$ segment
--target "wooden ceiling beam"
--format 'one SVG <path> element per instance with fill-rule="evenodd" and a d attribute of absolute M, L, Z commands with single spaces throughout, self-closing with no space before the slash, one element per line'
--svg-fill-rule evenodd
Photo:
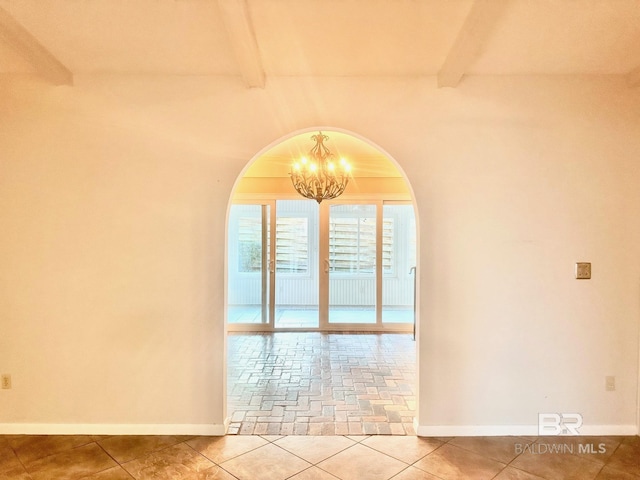
<path fill-rule="evenodd" d="M 509 0 L 475 0 L 449 53 L 437 76 L 438 87 L 456 87 L 479 53 L 501 16 Z"/>
<path fill-rule="evenodd" d="M 265 75 L 258 46 L 254 29 L 250 17 L 246 0 L 218 0 L 218 5 L 232 45 L 235 55 L 240 66 L 242 76 L 246 84 L 250 88 L 264 88 L 265 84 Z"/>
<path fill-rule="evenodd" d="M 6 10 L 0 7 L 0 41 L 4 42 L 11 47 L 21 56 L 26 59 L 43 78 L 54 85 L 73 85 L 73 73 L 66 67 L 50 52 Z"/>

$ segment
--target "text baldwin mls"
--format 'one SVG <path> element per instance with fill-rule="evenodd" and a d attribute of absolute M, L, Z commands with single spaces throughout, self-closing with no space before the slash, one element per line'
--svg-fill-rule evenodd
<path fill-rule="evenodd" d="M 581 454 L 606 454 L 606 445 L 602 443 L 595 444 L 591 443 L 576 444 L 570 443 L 533 443 L 529 444 L 515 444 L 515 454 L 530 453 L 535 455 L 554 454 L 572 454 L 576 453 Z"/>

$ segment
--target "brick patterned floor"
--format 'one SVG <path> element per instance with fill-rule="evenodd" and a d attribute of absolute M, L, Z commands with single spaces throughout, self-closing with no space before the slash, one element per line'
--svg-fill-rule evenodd
<path fill-rule="evenodd" d="M 228 410 L 231 417 L 229 434 L 282 435 L 357 435 L 363 434 L 415 435 L 413 424 L 415 412 L 415 343 L 410 334 L 366 334 L 281 332 L 268 334 L 230 334 L 228 340 Z"/>

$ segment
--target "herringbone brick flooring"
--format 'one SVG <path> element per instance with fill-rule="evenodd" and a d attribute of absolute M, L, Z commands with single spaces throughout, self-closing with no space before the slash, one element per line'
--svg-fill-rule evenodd
<path fill-rule="evenodd" d="M 364 434 L 415 435 L 413 421 L 415 413 L 415 343 L 409 334 L 366 334 L 281 332 L 268 334 L 230 334 L 228 341 L 228 411 L 232 414 L 229 434 L 284 435 L 358 435 Z"/>

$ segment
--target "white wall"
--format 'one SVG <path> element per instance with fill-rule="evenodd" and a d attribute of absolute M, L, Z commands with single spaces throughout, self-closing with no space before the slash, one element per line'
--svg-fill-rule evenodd
<path fill-rule="evenodd" d="M 225 216 L 235 180 L 249 160 L 269 143 L 300 129 L 333 126 L 366 137 L 390 153 L 406 173 L 416 195 L 420 228 L 420 433 L 510 432 L 535 428 L 538 412 L 580 412 L 588 429 L 605 433 L 636 431 L 640 306 L 640 141 L 640 93 L 614 78 L 466 78 L 457 89 L 436 89 L 434 79 L 270 78 L 265 90 L 245 90 L 238 78 L 128 77 L 77 77 L 75 87 L 51 87 L 28 79 L 0 80 L 0 372 L 13 375 L 13 390 L 0 390 L 0 431 L 219 432 L 223 421 Z M 575 261 L 593 262 L 593 280 L 573 280 Z M 604 375 L 617 375 L 617 392 L 604 392 Z"/>
<path fill-rule="evenodd" d="M 585 432 L 632 433 L 634 418 L 631 412 L 638 379 L 633 367 L 638 354 L 639 252 L 638 247 L 639 167 L 638 94 L 604 80 L 588 82 L 569 80 L 562 82 L 542 79 L 520 82 L 498 81 L 490 88 L 482 82 L 470 82 L 433 116 L 443 118 L 434 137 L 428 136 L 429 150 L 437 153 L 422 176 L 422 189 L 416 189 L 421 211 L 422 255 L 422 363 L 431 372 L 421 372 L 420 425 L 527 425 L 535 422 L 536 412 L 578 412 L 584 416 Z M 585 282 L 572 279 L 574 261 L 593 262 L 593 279 Z M 604 376 L 617 376 L 618 391 L 612 393 L 604 390 Z M 446 155 L 446 145 L 456 145 Z"/>

